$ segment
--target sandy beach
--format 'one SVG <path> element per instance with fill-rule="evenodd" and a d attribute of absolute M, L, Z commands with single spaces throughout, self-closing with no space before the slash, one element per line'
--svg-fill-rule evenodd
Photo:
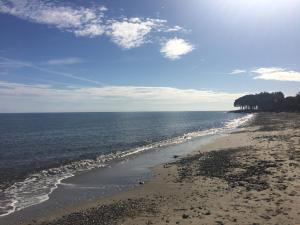
<path fill-rule="evenodd" d="M 129 0 L 0 0 L 0 225 L 225 225 L 300 225 L 300 0 Z"/>
<path fill-rule="evenodd" d="M 174 162 L 154 168 L 154 175 L 152 179 L 136 188 L 110 197 L 102 198 L 95 202 L 52 215 L 39 221 L 33 221 L 32 224 L 51 225 L 60 225 L 121 224 L 127 225 L 156 224 L 244 224 L 250 225 L 267 224 L 299 224 L 300 218 L 300 183 L 299 179 L 300 169 L 300 114 L 288 113 L 260 113 L 250 123 L 239 131 L 218 139 L 204 146 L 197 152 L 185 158 L 179 158 Z"/>

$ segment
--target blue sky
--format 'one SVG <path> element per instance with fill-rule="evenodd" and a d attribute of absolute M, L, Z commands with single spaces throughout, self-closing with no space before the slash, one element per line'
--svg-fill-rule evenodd
<path fill-rule="evenodd" d="M 123 111 L 198 110 L 225 110 L 232 109 L 233 100 L 243 94 L 264 91 L 282 91 L 287 95 L 294 95 L 300 91 L 300 25 L 300 0 L 294 0 L 172 0 L 136 0 L 102 1 L 98 0 L 84 1 L 0 0 L 0 112 Z"/>

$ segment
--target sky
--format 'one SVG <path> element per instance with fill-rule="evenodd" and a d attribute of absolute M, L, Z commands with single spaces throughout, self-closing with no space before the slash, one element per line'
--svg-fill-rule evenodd
<path fill-rule="evenodd" d="M 281 91 L 287 96 L 297 94 L 300 90 L 300 0 L 150 0 L 72 0 L 66 1 L 52 0 L 0 0 L 0 112 L 87 112 L 110 111 L 170 111 L 225 110 L 233 109 L 233 100 L 245 94 L 266 91 Z"/>

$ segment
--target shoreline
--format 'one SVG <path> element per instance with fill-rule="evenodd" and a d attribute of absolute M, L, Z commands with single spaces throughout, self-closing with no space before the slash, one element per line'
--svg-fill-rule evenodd
<path fill-rule="evenodd" d="M 158 166 L 153 169 L 153 177 L 146 183 L 128 191 L 119 193 L 109 197 L 101 198 L 91 203 L 72 208 L 67 211 L 57 213 L 33 222 L 32 224 L 50 225 L 67 224 L 126 224 L 130 225 L 137 224 L 296 224 L 300 219 L 299 207 L 300 203 L 300 197 L 296 190 L 299 190 L 300 138 L 300 114 L 282 113 L 276 114 L 264 113 L 258 115 L 250 125 L 242 130 L 217 139 L 212 142 L 201 147 L 199 151 L 170 163 Z"/>
<path fill-rule="evenodd" d="M 237 124 L 243 124 L 246 120 L 247 122 L 252 115 L 242 116 L 242 117 L 230 120 L 224 124 L 224 127 L 218 127 L 200 131 L 187 133 L 180 136 L 173 137 L 170 139 L 157 142 L 147 145 L 129 150 L 122 153 L 114 154 L 110 154 L 105 157 L 101 156 L 94 160 L 82 160 L 69 164 L 60 166 L 59 168 L 49 169 L 41 172 L 42 174 L 38 173 L 28 177 L 25 181 L 15 183 L 12 187 L 3 193 L 9 196 L 17 196 L 21 202 L 21 206 L 15 205 L 15 203 L 11 202 L 11 210 L 5 215 L 0 215 L 0 225 L 1 223 L 1 218 L 17 213 L 18 216 L 23 214 L 19 212 L 30 207 L 44 203 L 49 199 L 49 195 L 60 186 L 62 180 L 63 186 L 65 181 L 89 172 L 98 168 L 98 163 L 103 164 L 105 159 L 109 159 L 106 166 L 99 166 L 103 168 L 110 167 L 119 161 L 129 160 L 133 157 L 134 158 L 141 153 L 145 154 L 145 152 L 151 152 L 152 150 L 173 147 L 171 146 L 184 144 L 192 140 L 202 138 L 210 138 L 210 136 L 220 135 L 236 128 Z M 31 192 L 32 196 L 30 200 L 21 199 L 24 191 L 27 193 Z M 35 185 L 42 186 L 45 182 L 44 189 L 38 190 L 32 189 Z M 57 179 L 53 185 L 49 186 L 48 179 L 54 180 Z M 73 168 L 80 171 L 83 170 L 83 173 L 73 173 Z M 90 167 L 94 167 L 95 164 L 95 169 L 89 169 Z M 41 176 L 41 180 L 35 178 Z M 26 187 L 22 187 L 24 182 Z M 51 176 L 48 178 L 48 172 Z M 83 165 L 81 169 L 81 164 Z"/>

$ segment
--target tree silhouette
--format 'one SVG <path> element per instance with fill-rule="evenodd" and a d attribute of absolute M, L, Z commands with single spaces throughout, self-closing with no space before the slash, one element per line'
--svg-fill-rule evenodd
<path fill-rule="evenodd" d="M 284 94 L 281 92 L 276 92 L 270 93 L 266 92 L 262 92 L 258 94 L 252 94 L 243 96 L 235 100 L 234 105 L 236 107 L 240 107 L 240 111 L 300 111 L 300 92 L 294 97 L 287 97 L 285 98 Z"/>

